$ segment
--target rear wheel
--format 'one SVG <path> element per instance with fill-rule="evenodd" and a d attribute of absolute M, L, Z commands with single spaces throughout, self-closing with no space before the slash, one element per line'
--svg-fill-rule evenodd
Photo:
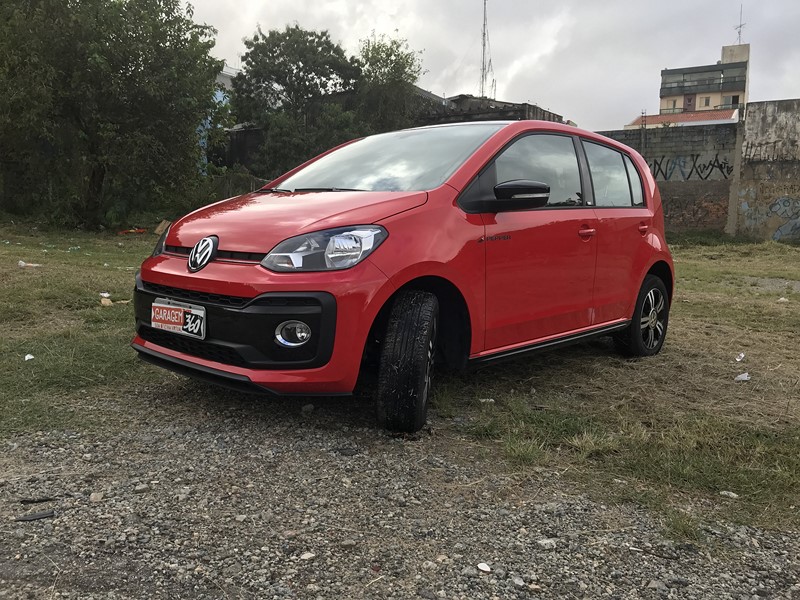
<path fill-rule="evenodd" d="M 632 356 L 649 356 L 657 354 L 663 345 L 667 330 L 669 311 L 669 300 L 666 288 L 662 280 L 654 275 L 647 275 L 638 296 L 632 320 L 628 328 L 614 339 L 618 347 L 623 353 Z"/>
<path fill-rule="evenodd" d="M 379 377 L 377 392 L 377 417 L 380 425 L 393 432 L 416 432 L 424 426 L 426 421 L 437 336 L 439 307 L 437 298 L 434 294 L 418 290 L 411 290 L 399 293 L 391 309 L 380 356 Z"/>

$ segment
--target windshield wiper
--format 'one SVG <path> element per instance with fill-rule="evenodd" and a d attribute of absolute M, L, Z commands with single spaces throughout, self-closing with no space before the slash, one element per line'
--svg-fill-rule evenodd
<path fill-rule="evenodd" d="M 309 188 L 297 188 L 293 191 L 298 192 L 332 192 L 355 191 L 367 191 L 367 190 L 360 189 L 344 188 L 332 187 L 313 187 Z"/>
<path fill-rule="evenodd" d="M 291 193 L 291 190 L 279 188 L 264 188 L 256 190 L 255 189 L 255 193 Z"/>

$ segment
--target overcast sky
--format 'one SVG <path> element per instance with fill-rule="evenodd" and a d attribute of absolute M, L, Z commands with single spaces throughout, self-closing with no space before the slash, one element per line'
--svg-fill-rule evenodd
<path fill-rule="evenodd" d="M 586 129 L 599 130 L 621 128 L 646 110 L 649 114 L 658 113 L 660 69 L 712 64 L 719 60 L 722 46 L 736 43 L 740 3 L 720 0 L 672 0 L 664 2 L 629 0 L 488 0 L 488 28 L 497 99 L 514 102 L 530 102 L 562 115 Z M 479 94 L 483 0 L 239 0 L 235 3 L 216 0 L 193 0 L 196 20 L 214 26 L 218 31 L 215 55 L 237 68 L 244 49 L 242 38 L 251 36 L 259 24 L 265 31 L 296 23 L 306 29 L 324 29 L 351 54 L 357 53 L 358 41 L 373 31 L 407 38 L 412 49 L 420 50 L 425 71 L 418 85 L 439 95 Z M 744 0 L 743 42 L 751 44 L 750 101 L 800 97 L 800 0 Z"/>

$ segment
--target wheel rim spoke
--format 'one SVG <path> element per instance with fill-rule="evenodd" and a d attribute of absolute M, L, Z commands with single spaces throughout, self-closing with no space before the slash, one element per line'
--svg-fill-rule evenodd
<path fill-rule="evenodd" d="M 662 313 L 665 307 L 665 300 L 663 296 L 659 293 L 658 301 L 656 307 L 656 311 L 660 314 Z"/>
<path fill-rule="evenodd" d="M 655 305 L 655 290 L 650 290 L 646 297 L 645 303 L 644 303 L 647 308 L 647 314 L 651 311 Z"/>

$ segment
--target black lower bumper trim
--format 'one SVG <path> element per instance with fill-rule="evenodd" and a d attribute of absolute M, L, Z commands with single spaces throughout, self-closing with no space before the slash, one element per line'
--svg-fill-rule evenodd
<path fill-rule="evenodd" d="M 174 357 L 164 355 L 135 343 L 130 344 L 137 352 L 140 359 L 150 364 L 175 372 L 179 374 L 215 385 L 240 392 L 281 397 L 327 397 L 350 396 L 350 393 L 285 393 L 276 391 L 268 387 L 255 383 L 246 376 L 232 373 L 200 365 Z"/>
<path fill-rule="evenodd" d="M 131 345 L 137 351 L 139 358 L 146 362 L 171 371 L 216 385 L 241 392 L 279 395 L 275 392 L 254 383 L 246 376 L 234 374 L 188 362 L 181 359 L 166 356 L 136 344 Z"/>

